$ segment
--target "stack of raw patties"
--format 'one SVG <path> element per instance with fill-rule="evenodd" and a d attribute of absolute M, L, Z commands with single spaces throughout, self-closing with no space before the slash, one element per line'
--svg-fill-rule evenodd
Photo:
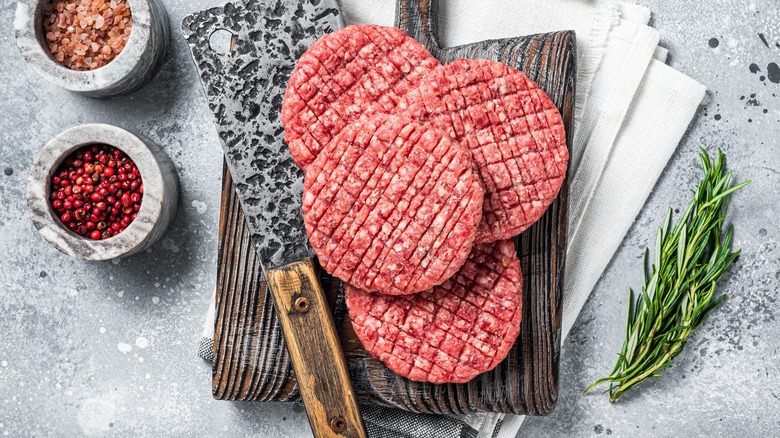
<path fill-rule="evenodd" d="M 511 239 L 539 219 L 558 193 L 566 173 L 568 154 L 561 116 L 549 97 L 525 74 L 498 62 L 462 59 L 443 66 L 421 44 L 394 28 L 365 25 L 348 27 L 319 39 L 302 55 L 288 83 L 281 116 L 292 157 L 305 172 L 303 209 L 308 236 L 323 268 L 345 282 L 346 300 L 355 332 L 367 351 L 403 377 L 432 383 L 465 382 L 494 367 L 504 359 L 519 335 L 522 310 L 522 277 L 517 253 Z"/>

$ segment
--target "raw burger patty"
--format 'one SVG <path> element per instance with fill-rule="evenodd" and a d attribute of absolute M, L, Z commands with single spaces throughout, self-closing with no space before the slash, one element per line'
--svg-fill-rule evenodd
<path fill-rule="evenodd" d="M 519 334 L 522 314 L 522 276 L 519 262 L 513 243 L 506 240 L 489 244 L 475 245 L 467 261 L 456 275 L 441 285 L 421 293 L 407 296 L 391 296 L 368 293 L 350 285 L 345 285 L 346 301 L 354 330 L 366 350 L 394 372 L 409 379 L 434 383 L 463 383 L 495 367 L 505 358 Z"/>
<path fill-rule="evenodd" d="M 424 46 L 397 28 L 371 25 L 360 25 L 347 27 L 318 39 L 300 58 L 289 80 L 281 112 L 281 121 L 285 130 L 285 140 L 288 144 L 293 158 L 300 167 L 305 169 L 325 146 L 348 124 L 365 114 L 376 112 L 391 113 L 403 95 L 419 83 L 420 79 L 439 64 Z"/>
<path fill-rule="evenodd" d="M 311 244 L 325 270 L 341 279 L 365 290 L 395 295 L 420 292 L 442 283 L 456 272 L 468 258 L 481 217 L 484 196 L 468 150 L 437 129 L 392 115 L 376 114 L 349 125 L 326 147 L 306 170 L 303 200 L 304 220 Z"/>
<path fill-rule="evenodd" d="M 540 218 L 557 195 L 566 173 L 568 158 L 564 128 L 560 114 L 548 95 L 523 73 L 501 63 L 484 60 L 459 59 L 447 65 L 440 66 L 426 76 L 417 88 L 407 93 L 398 106 L 399 113 L 414 120 L 430 122 L 470 149 L 485 189 L 483 220 L 478 229 L 476 242 L 481 243 L 507 239 L 519 234 Z"/>

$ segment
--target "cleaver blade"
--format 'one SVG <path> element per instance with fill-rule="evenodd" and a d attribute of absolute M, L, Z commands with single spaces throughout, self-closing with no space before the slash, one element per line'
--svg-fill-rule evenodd
<path fill-rule="evenodd" d="M 325 295 L 315 271 L 314 254 L 305 231 L 302 212 L 303 173 L 293 162 L 283 137 L 284 133 L 280 120 L 281 105 L 288 80 L 300 55 L 319 37 L 343 26 L 343 19 L 337 0 L 255 0 L 242 3 L 230 3 L 184 19 L 182 26 L 201 78 L 220 70 L 219 80 L 211 81 L 205 91 L 216 120 L 225 155 L 250 232 L 253 244 L 262 262 L 263 270 L 273 297 L 311 427 L 316 437 L 362 437 L 366 435 L 345 361 Z M 221 53 L 213 48 L 211 38 L 219 32 L 230 34 L 230 48 Z"/>

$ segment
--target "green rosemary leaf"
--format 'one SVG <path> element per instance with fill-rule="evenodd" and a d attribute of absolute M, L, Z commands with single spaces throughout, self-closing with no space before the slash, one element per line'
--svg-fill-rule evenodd
<path fill-rule="evenodd" d="M 737 258 L 740 250 L 732 251 L 733 227 L 724 228 L 730 198 L 733 193 L 747 185 L 750 181 L 732 185 L 732 172 L 725 170 L 725 157 L 721 150 L 713 161 L 703 148 L 700 155 L 704 176 L 694 192 L 691 203 L 676 223 L 672 226 L 672 209 L 669 210 L 656 236 L 655 251 L 651 258 L 649 247 L 645 251 L 643 264 L 644 284 L 639 294 L 630 289 L 626 325 L 626 337 L 613 370 L 609 376 L 599 379 L 586 389 L 585 394 L 603 383 L 609 383 L 609 400 L 616 403 L 622 394 L 652 377 L 662 377 L 661 371 L 671 368 L 671 362 L 683 349 L 691 332 L 700 326 L 711 312 L 726 299 L 726 294 L 713 299 L 717 283 Z"/>

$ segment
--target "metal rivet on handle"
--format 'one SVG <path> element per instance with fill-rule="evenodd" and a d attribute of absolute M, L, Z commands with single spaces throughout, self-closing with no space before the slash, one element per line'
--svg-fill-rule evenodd
<path fill-rule="evenodd" d="M 340 417 L 335 417 L 331 419 L 330 424 L 331 429 L 335 432 L 338 433 L 344 432 L 346 429 L 346 422 L 344 418 L 339 416 Z"/>
<path fill-rule="evenodd" d="M 310 307 L 310 303 L 308 299 L 309 298 L 303 297 L 302 296 L 297 298 L 294 302 L 294 309 L 301 313 L 305 313 L 309 311 Z M 341 417 L 336 417 L 339 418 Z"/>

